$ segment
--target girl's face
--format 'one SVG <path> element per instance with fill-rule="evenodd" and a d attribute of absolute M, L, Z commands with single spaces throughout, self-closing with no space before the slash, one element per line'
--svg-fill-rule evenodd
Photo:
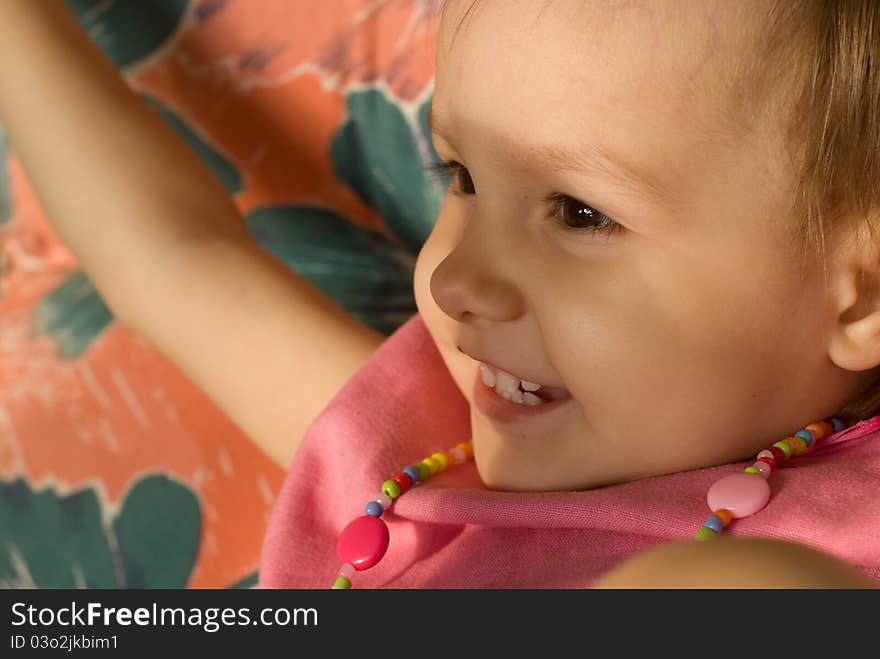
<path fill-rule="evenodd" d="M 856 374 L 838 368 L 828 358 L 828 338 L 836 316 L 825 300 L 822 266 L 811 256 L 802 261 L 788 230 L 789 183 L 780 154 L 782 125 L 738 126 L 728 86 L 736 64 L 754 50 L 761 2 L 618 2 L 481 0 L 457 31 L 471 0 L 449 2 L 441 27 L 432 115 L 434 145 L 442 159 L 460 164 L 432 233 L 419 256 L 415 277 L 418 307 L 456 383 L 469 402 L 477 468 L 487 487 L 518 490 L 579 489 L 742 459 L 816 419 L 832 415 L 854 389 Z M 544 409 L 503 401 L 480 378 L 481 361 L 531 382 L 565 389 L 570 396 Z"/>

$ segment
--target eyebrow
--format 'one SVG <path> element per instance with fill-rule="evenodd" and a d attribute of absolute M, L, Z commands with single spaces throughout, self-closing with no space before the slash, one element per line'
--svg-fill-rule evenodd
<path fill-rule="evenodd" d="M 668 203 L 673 199 L 670 191 L 659 181 L 657 177 L 618 154 L 613 154 L 601 146 L 593 145 L 579 152 L 566 151 L 550 145 L 523 145 L 523 151 L 525 158 L 539 166 L 554 172 L 570 171 L 575 172 L 599 172 L 613 179 L 629 192 L 657 205 Z M 438 120 L 434 113 L 433 104 L 428 108 L 427 119 L 430 131 L 449 141 L 448 133 L 444 123 Z"/>

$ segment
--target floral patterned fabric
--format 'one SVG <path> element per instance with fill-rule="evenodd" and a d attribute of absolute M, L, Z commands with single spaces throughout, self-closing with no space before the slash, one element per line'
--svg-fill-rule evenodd
<path fill-rule="evenodd" d="M 429 178 L 423 165 L 436 159 L 428 138 L 426 115 L 432 89 L 434 35 L 437 21 L 435 0 L 66 0 L 69 7 L 137 93 L 199 154 L 223 183 L 259 244 L 310 280 L 363 322 L 388 335 L 415 312 L 412 285 L 414 259 L 439 209 L 445 182 Z M 0 134 L 0 587 L 226 587 L 255 585 L 260 548 L 267 520 L 284 475 L 183 375 L 144 339 L 119 325 L 48 223 L 17 159 Z"/>

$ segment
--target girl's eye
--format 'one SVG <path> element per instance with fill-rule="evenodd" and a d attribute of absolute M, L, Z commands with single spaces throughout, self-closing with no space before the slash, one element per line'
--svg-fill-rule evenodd
<path fill-rule="evenodd" d="M 444 161 L 437 163 L 432 163 L 426 166 L 429 173 L 443 181 L 447 186 L 452 178 L 457 185 L 457 193 L 462 194 L 475 194 L 476 192 L 474 184 L 470 174 L 466 167 L 457 161 Z"/>
<path fill-rule="evenodd" d="M 623 226 L 601 212 L 567 195 L 561 194 L 553 194 L 545 200 L 551 205 L 551 216 L 567 230 L 575 231 L 584 230 L 590 230 L 593 234 L 602 233 L 609 235 L 618 230 L 622 230 Z M 466 167 L 457 161 L 443 161 L 427 165 L 426 169 L 434 176 L 441 179 L 445 185 L 449 185 L 451 178 L 456 184 L 455 194 L 475 194 L 476 190 L 470 174 Z"/>
<path fill-rule="evenodd" d="M 561 194 L 554 194 L 548 198 L 553 210 L 552 215 L 567 230 L 590 230 L 594 233 L 605 233 L 609 235 L 615 231 L 624 228 L 620 224 L 601 212 L 569 196 Z"/>

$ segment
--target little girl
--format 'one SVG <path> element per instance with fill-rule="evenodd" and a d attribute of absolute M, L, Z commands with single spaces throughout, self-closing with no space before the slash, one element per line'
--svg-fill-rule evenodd
<path fill-rule="evenodd" d="M 265 538 L 261 584 L 275 587 L 560 587 L 643 585 L 857 586 L 880 577 L 879 439 L 880 243 L 871 233 L 880 205 L 880 7 L 870 2 L 515 2 L 455 0 L 442 7 L 431 123 L 435 149 L 454 180 L 417 263 L 414 284 L 419 313 L 383 344 L 256 247 L 212 177 L 112 80 L 108 66 L 82 44 L 70 58 L 76 27 L 53 3 L 4 2 L 0 18 L 46 50 L 35 71 L 0 68 L 0 116 L 51 218 L 120 318 L 155 342 L 275 458 L 284 463 L 297 451 Z M 87 151 L 95 169 L 117 183 L 101 245 L 94 242 L 74 194 L 65 182 L 64 155 L 53 152 L 43 133 L 64 133 L 72 151 Z M 162 274 L 149 281 L 119 275 L 120 258 L 109 243 L 143 245 L 138 257 Z M 111 145 L 88 133 L 90 122 L 112 123 L 118 137 Z M 62 89 L 40 95 L 28 91 L 52 70 Z M 225 328 L 213 346 L 204 346 L 195 327 Z M 68 104 L 65 115 L 48 111 L 54 92 Z M 301 405 L 271 409 L 278 391 Z M 113 166 L 127 152 L 129 169 L 119 174 Z M 254 282 L 245 291 L 224 284 L 225 280 Z M 773 539 L 716 539 L 721 533 Z"/>
<path fill-rule="evenodd" d="M 880 80 L 865 73 L 880 62 L 880 7 L 807 3 L 677 3 L 517 3 L 466 0 L 446 3 L 439 34 L 431 125 L 435 148 L 454 180 L 414 272 L 419 315 L 393 337 L 312 426 L 280 497 L 264 548 L 262 583 L 267 586 L 349 585 L 415 587 L 557 587 L 589 585 L 621 559 L 664 540 L 716 536 L 730 521 L 725 509 L 746 504 L 752 491 L 714 492 L 714 510 L 706 510 L 706 493 L 731 468 L 691 471 L 774 451 L 742 478 L 757 485 L 791 457 L 804 467 L 778 474 L 779 490 L 771 509 L 734 525 L 734 532 L 810 541 L 880 576 L 878 439 L 856 446 L 878 423 L 833 436 L 840 454 L 799 458 L 801 437 L 781 449 L 772 444 L 847 407 L 849 421 L 875 413 L 872 392 L 880 356 L 878 241 L 852 239 L 880 210 Z M 851 574 L 797 548 L 764 542 L 666 547 L 606 576 L 606 585 L 663 584 L 839 585 L 859 583 Z M 826 223 L 818 255 L 798 225 L 809 220 L 813 196 L 824 210 L 826 190 L 842 215 Z M 816 48 L 840 59 L 817 73 L 825 85 L 800 101 L 797 91 L 811 82 Z M 443 451 L 471 436 L 476 470 L 452 466 L 467 459 L 469 445 Z M 805 431 L 810 444 L 842 427 L 817 426 Z M 389 554 L 367 573 L 353 575 L 382 556 L 386 530 L 390 528 Z M 841 147 L 820 133 L 825 121 L 835 126 Z M 413 484 L 447 468 L 442 477 L 405 493 Z M 825 107 L 846 113 L 827 120 Z"/>

